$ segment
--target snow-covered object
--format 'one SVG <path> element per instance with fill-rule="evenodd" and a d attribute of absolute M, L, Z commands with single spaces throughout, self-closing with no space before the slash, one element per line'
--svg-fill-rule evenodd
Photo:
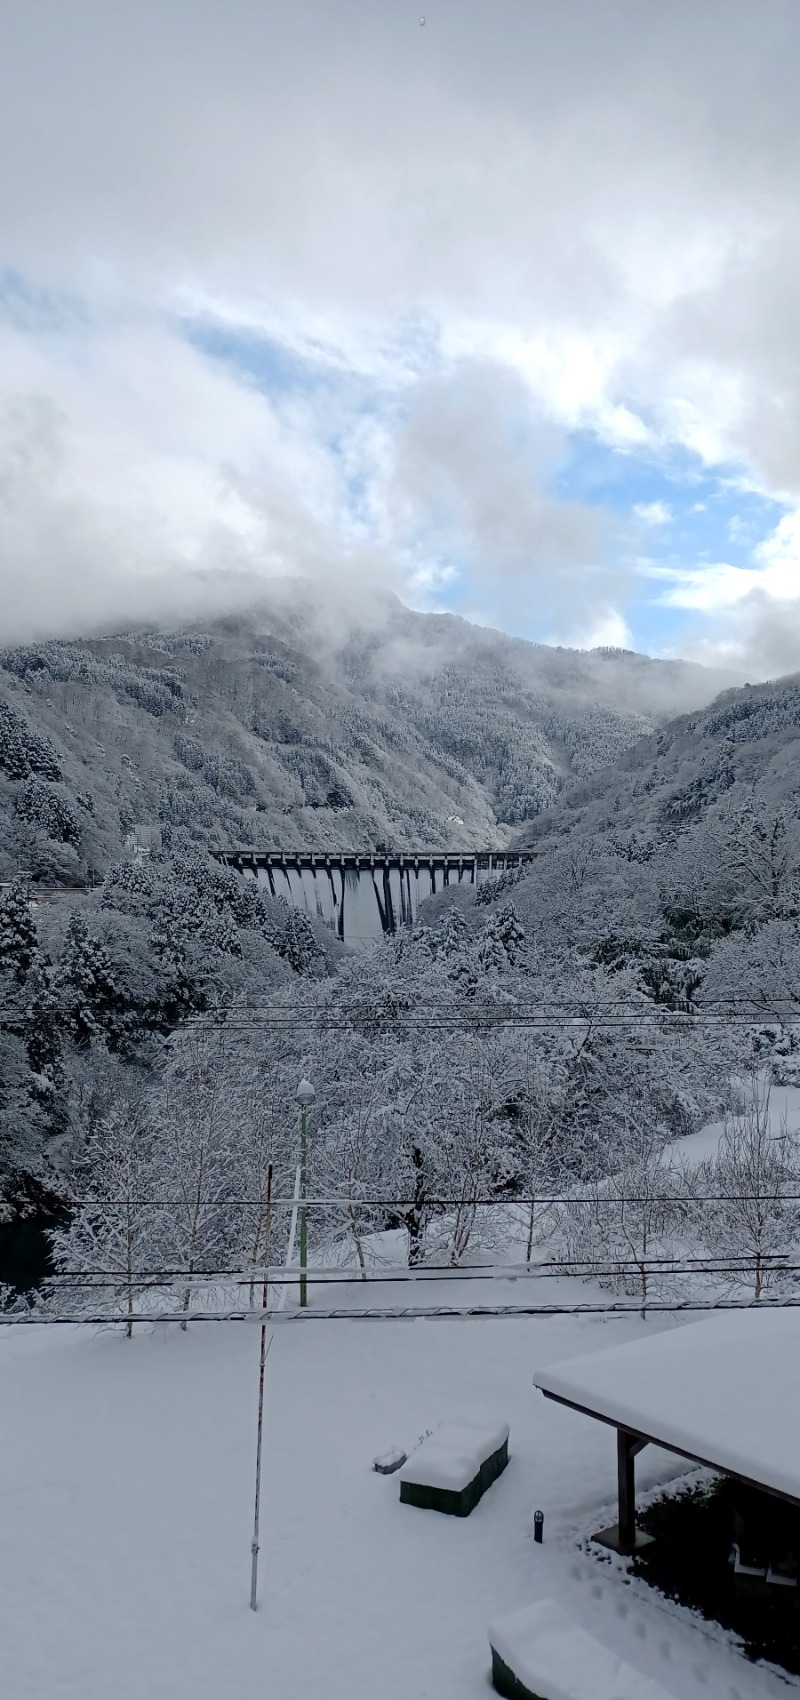
<path fill-rule="evenodd" d="M 491 1428 L 465 1422 L 442 1424 L 411 1457 L 400 1472 L 400 1502 L 461 1517 L 468 1516 L 508 1463 L 509 1425 L 503 1424 Z"/>
<path fill-rule="evenodd" d="M 490 1627 L 489 1638 L 493 1660 L 493 1682 L 498 1691 L 522 1700 L 594 1700 L 673 1700 L 662 1686 L 629 1665 L 588 1634 L 551 1598 L 511 1614 Z"/>
<path fill-rule="evenodd" d="M 373 1470 L 384 1475 L 395 1473 L 406 1462 L 407 1454 L 403 1449 L 397 1446 L 393 1446 L 373 1459 Z"/>
<path fill-rule="evenodd" d="M 400 1481 L 459 1493 L 471 1482 L 484 1463 L 508 1442 L 509 1425 L 504 1423 L 492 1428 L 467 1422 L 443 1422 L 402 1467 Z"/>
<path fill-rule="evenodd" d="M 797 1442 L 797 1412 L 800 1407 L 800 1309 L 755 1309 L 716 1316 L 638 1341 L 561 1362 L 536 1374 L 535 1383 L 540 1389 L 683 1454 L 747 1478 L 773 1490 L 800 1499 L 800 1453 Z"/>

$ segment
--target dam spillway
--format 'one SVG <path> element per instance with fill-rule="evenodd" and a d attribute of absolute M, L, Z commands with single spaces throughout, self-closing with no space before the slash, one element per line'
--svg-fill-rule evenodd
<path fill-rule="evenodd" d="M 241 875 L 264 883 L 272 896 L 279 896 L 322 921 L 344 942 L 361 948 L 415 921 L 421 903 L 434 894 L 454 885 L 479 885 L 488 879 L 533 861 L 534 851 L 507 851 L 369 854 L 277 851 L 238 849 L 212 852 L 217 861 Z"/>

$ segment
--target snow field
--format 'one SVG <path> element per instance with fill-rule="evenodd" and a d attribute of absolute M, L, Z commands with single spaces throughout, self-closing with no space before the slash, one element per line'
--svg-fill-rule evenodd
<path fill-rule="evenodd" d="M 258 1614 L 248 1611 L 259 1330 L 234 1323 L 142 1331 L 128 1344 L 117 1331 L 17 1328 L 0 1330 L 0 1595 L 3 1624 L 3 1694 L 12 1700 L 308 1700 L 489 1700 L 489 1624 L 541 1598 L 555 1598 L 589 1633 L 681 1700 L 775 1700 L 788 1691 L 780 1677 L 746 1664 L 724 1633 L 660 1599 L 613 1562 L 599 1563 L 575 1544 L 599 1525 L 616 1489 L 613 1431 L 543 1399 L 532 1387 L 532 1375 L 546 1364 L 655 1331 L 635 1318 L 560 1317 L 464 1321 L 279 1323 L 267 1363 Z M 370 1460 L 392 1440 L 411 1446 L 435 1423 L 466 1418 L 492 1426 L 508 1420 L 515 1440 L 510 1465 L 466 1521 L 400 1506 L 396 1478 L 375 1475 Z M 642 1488 L 684 1472 L 685 1464 L 653 1449 L 638 1460 Z M 545 1512 L 544 1545 L 533 1544 L 534 1508 Z"/>

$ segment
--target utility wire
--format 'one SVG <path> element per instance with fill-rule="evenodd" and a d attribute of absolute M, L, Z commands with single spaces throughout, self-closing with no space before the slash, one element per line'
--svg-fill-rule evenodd
<path fill-rule="evenodd" d="M 515 1007 L 543 1013 L 567 1010 L 586 1013 L 588 1018 L 598 1009 L 640 1010 L 649 1001 L 642 995 L 619 998 L 607 998 L 587 1009 L 585 1000 L 580 998 L 513 998 Z M 244 1000 L 233 1003 L 208 1004 L 198 1015 L 221 1013 L 225 1016 L 238 1010 L 249 1012 L 283 1012 L 293 1017 L 299 1008 L 316 1011 L 320 1006 L 312 999 L 303 1004 L 293 1000 L 282 1001 L 277 998 L 273 1000 Z M 497 1000 L 466 999 L 466 994 L 454 992 L 452 996 L 414 997 L 413 1008 L 424 1009 L 452 1008 L 459 995 L 473 1007 L 490 1010 L 499 1007 Z M 751 994 L 708 995 L 705 999 L 702 1007 L 718 1005 L 723 1013 L 743 1005 L 754 1007 Z M 367 993 L 347 994 L 337 990 L 334 1001 L 344 1008 L 362 1009 Z M 75 1000 L 50 1004 L 51 1009 L 69 1011 L 75 1008 Z M 0 1004 L 0 1009 L 19 1009 L 19 1005 L 12 1000 Z M 778 999 L 776 1003 L 796 1004 L 791 994 Z M 667 1010 L 667 1006 L 652 1006 Z"/>
<path fill-rule="evenodd" d="M 696 1009 L 688 1010 L 643 1000 L 608 1000 L 598 1007 L 586 1008 L 580 1000 L 515 1000 L 488 1003 L 466 998 L 414 1000 L 413 1005 L 394 1007 L 384 1013 L 371 1007 L 366 1000 L 337 997 L 329 1009 L 316 1004 L 259 1004 L 211 1005 L 207 1009 L 188 1011 L 181 1025 L 217 1026 L 278 1025 L 351 1018 L 378 1024 L 421 1025 L 430 1014 L 443 1015 L 453 1022 L 459 1019 L 459 1006 L 468 1021 L 484 1020 L 494 1023 L 512 1018 L 527 1023 L 551 1024 L 566 1018 L 595 1025 L 609 1022 L 659 1024 L 728 1020 L 777 1022 L 782 1014 L 788 1019 L 800 1019 L 800 1002 L 789 996 L 756 1005 L 752 999 L 709 999 Z M 76 1002 L 52 1003 L 40 1007 L 14 1002 L 0 1002 L 0 1014 L 18 1019 L 54 1019 L 59 1016 L 75 1017 Z"/>
<path fill-rule="evenodd" d="M 427 1212 L 433 1209 L 535 1208 L 612 1205 L 693 1204 L 699 1206 L 712 1202 L 749 1203 L 785 1203 L 800 1202 L 800 1192 L 784 1192 L 776 1190 L 767 1193 L 621 1194 L 608 1192 L 588 1195 L 517 1197 L 485 1197 L 470 1199 L 425 1196 L 421 1206 Z M 334 1195 L 305 1199 L 306 1208 L 377 1209 L 393 1212 L 420 1207 L 420 1200 L 413 1198 L 381 1197 L 351 1198 Z M 157 1199 L 121 1200 L 86 1197 L 64 1200 L 64 1207 L 69 1209 L 94 1208 L 98 1210 L 152 1208 L 185 1209 L 186 1200 L 179 1199 Z M 228 1209 L 264 1209 L 264 1200 L 223 1199 L 202 1201 L 203 1210 Z M 294 1198 L 272 1199 L 272 1208 L 292 1208 Z"/>
<path fill-rule="evenodd" d="M 713 1301 L 656 1301 L 637 1299 L 630 1302 L 533 1305 L 492 1305 L 385 1308 L 363 1307 L 328 1309 L 266 1310 L 266 1320 L 283 1325 L 300 1322 L 335 1321 L 449 1320 L 588 1315 L 631 1315 L 757 1311 L 800 1308 L 800 1297 L 766 1299 L 762 1296 L 757 1300 L 720 1299 Z M 211 1311 L 138 1312 L 113 1315 L 103 1312 L 94 1314 L 54 1315 L 8 1312 L 0 1315 L 0 1326 L 125 1326 L 128 1322 L 151 1325 L 197 1322 L 237 1322 L 262 1324 L 265 1314 L 260 1308 Z"/>
<path fill-rule="evenodd" d="M 397 1279 L 455 1278 L 466 1273 L 475 1278 L 517 1278 L 547 1272 L 561 1273 L 566 1269 L 596 1269 L 607 1263 L 614 1272 L 626 1266 L 633 1269 L 680 1266 L 697 1273 L 709 1273 L 709 1267 L 726 1269 L 733 1267 L 747 1269 L 766 1264 L 793 1269 L 800 1266 L 786 1263 L 787 1252 L 765 1252 L 757 1258 L 743 1252 L 713 1257 L 681 1257 L 655 1256 L 623 1259 L 579 1257 L 554 1257 L 542 1262 L 445 1264 L 426 1263 L 409 1267 L 405 1264 L 376 1264 L 365 1270 L 334 1264 L 309 1266 L 309 1279 L 320 1280 L 324 1278 L 359 1281 L 374 1278 Z M 302 1274 L 294 1263 L 266 1267 L 259 1263 L 248 1269 L 239 1264 L 208 1269 L 190 1270 L 182 1267 L 142 1266 L 135 1274 L 135 1278 L 159 1278 L 194 1281 L 216 1277 L 240 1277 L 245 1284 L 257 1285 L 265 1280 L 273 1284 L 301 1278 Z M 127 1270 L 81 1267 L 73 1270 L 58 1271 L 47 1279 L 77 1280 L 85 1276 L 96 1277 L 112 1276 L 119 1280 L 127 1280 Z"/>
<path fill-rule="evenodd" d="M 679 1276 L 725 1276 L 754 1275 L 760 1266 L 765 1274 L 800 1274 L 800 1264 L 763 1260 L 759 1262 L 700 1266 L 695 1264 L 656 1266 L 634 1260 L 622 1260 L 606 1264 L 565 1265 L 560 1268 L 527 1268 L 522 1272 L 507 1272 L 503 1269 L 468 1271 L 450 1269 L 440 1274 L 401 1270 L 390 1272 L 325 1274 L 310 1268 L 304 1274 L 293 1271 L 267 1273 L 269 1285 L 299 1286 L 305 1278 L 309 1285 L 336 1286 L 396 1285 L 451 1281 L 461 1284 L 472 1281 L 519 1280 L 598 1279 L 629 1276 L 650 1280 Z M 200 1290 L 218 1285 L 220 1281 L 235 1288 L 256 1285 L 265 1278 L 260 1270 L 254 1278 L 230 1270 L 190 1275 L 183 1272 L 157 1279 L 148 1274 L 128 1276 L 121 1271 L 116 1279 L 77 1279 L 64 1282 L 69 1291 L 161 1290 L 166 1284 L 187 1285 Z"/>

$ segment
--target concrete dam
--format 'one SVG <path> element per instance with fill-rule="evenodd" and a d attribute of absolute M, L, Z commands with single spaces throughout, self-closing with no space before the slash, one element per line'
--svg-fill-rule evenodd
<path fill-rule="evenodd" d="M 453 885 L 479 885 L 488 879 L 533 861 L 534 851 L 503 851 L 456 853 L 325 854 L 321 852 L 257 851 L 244 849 L 214 852 L 215 859 L 244 877 L 264 882 L 272 896 L 283 896 L 288 902 L 323 921 L 342 940 L 360 949 L 403 926 L 414 924 L 420 904 L 433 894 Z"/>

